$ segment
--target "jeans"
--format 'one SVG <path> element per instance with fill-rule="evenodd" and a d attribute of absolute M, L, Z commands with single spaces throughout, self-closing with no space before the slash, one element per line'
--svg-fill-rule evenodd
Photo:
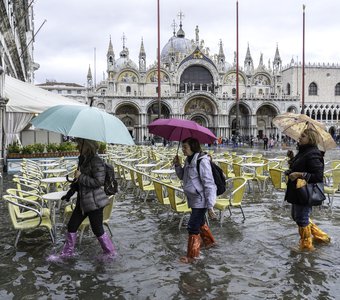
<path fill-rule="evenodd" d="M 96 237 L 100 237 L 104 234 L 103 221 L 103 208 L 98 209 L 93 211 L 91 211 L 83 215 L 82 211 L 81 210 L 80 205 L 77 204 L 73 212 L 68 224 L 68 232 L 77 232 L 78 229 L 81 224 L 86 217 L 89 217 L 91 228 Z"/>
<path fill-rule="evenodd" d="M 192 208 L 192 210 L 189 221 L 187 226 L 187 230 L 189 234 L 199 234 L 200 232 L 200 227 L 204 225 L 205 223 L 205 216 L 207 209 L 208 208 Z"/>
<path fill-rule="evenodd" d="M 303 206 L 296 204 L 292 204 L 292 208 L 291 213 L 293 219 L 297 224 L 298 226 L 303 227 L 309 225 L 309 221 L 310 215 L 312 211 L 312 207 L 307 206 Z"/>

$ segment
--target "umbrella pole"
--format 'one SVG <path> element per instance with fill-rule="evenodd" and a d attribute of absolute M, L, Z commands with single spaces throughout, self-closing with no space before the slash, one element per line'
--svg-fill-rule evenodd
<path fill-rule="evenodd" d="M 181 129 L 181 132 L 179 142 L 178 144 L 176 156 L 178 156 L 178 153 L 181 141 L 182 133 L 183 129 Z"/>

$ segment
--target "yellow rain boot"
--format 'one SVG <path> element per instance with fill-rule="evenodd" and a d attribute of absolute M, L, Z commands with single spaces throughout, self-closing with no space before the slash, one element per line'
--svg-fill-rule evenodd
<path fill-rule="evenodd" d="M 329 235 L 321 230 L 319 227 L 310 220 L 310 224 L 309 224 L 311 228 L 311 232 L 313 236 L 313 241 L 320 243 L 330 243 L 331 239 Z"/>
<path fill-rule="evenodd" d="M 312 251 L 314 250 L 312 236 L 311 231 L 311 227 L 312 226 L 308 225 L 304 227 L 299 227 L 300 241 L 300 250 Z"/>
<path fill-rule="evenodd" d="M 200 241 L 201 239 L 199 234 L 190 234 L 188 239 L 187 254 L 186 256 L 180 258 L 180 261 L 184 263 L 189 263 L 193 262 L 195 258 L 199 257 L 200 251 Z"/>

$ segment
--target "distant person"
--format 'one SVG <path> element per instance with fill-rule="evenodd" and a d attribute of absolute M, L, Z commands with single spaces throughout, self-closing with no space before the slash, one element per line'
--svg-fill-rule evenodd
<path fill-rule="evenodd" d="M 313 241 L 323 243 L 330 243 L 330 238 L 326 233 L 321 230 L 309 219 L 312 211 L 312 207 L 303 203 L 297 191 L 297 179 L 305 179 L 306 182 L 313 183 L 323 182 L 324 172 L 324 162 L 323 155 L 317 146 L 318 136 L 317 132 L 311 129 L 304 130 L 299 139 L 298 146 L 298 153 L 294 158 L 292 151 L 288 151 L 287 154 L 289 158 L 289 170 L 285 172 L 289 179 L 287 185 L 287 189 L 285 197 L 286 201 L 292 204 L 291 214 L 293 219 L 298 226 L 300 237 L 300 250 L 314 250 Z"/>
<path fill-rule="evenodd" d="M 263 137 L 263 141 L 264 145 L 263 148 L 264 150 L 268 150 L 268 137 L 266 135 Z"/>
<path fill-rule="evenodd" d="M 188 239 L 187 256 L 181 257 L 181 261 L 188 264 L 200 255 L 201 239 L 206 247 L 210 247 L 215 244 L 215 240 L 206 222 L 205 217 L 207 210 L 210 217 L 215 218 L 215 214 L 213 208 L 216 201 L 216 187 L 213 176 L 209 156 L 206 154 L 200 157 L 199 173 L 198 174 L 197 161 L 202 150 L 198 140 L 193 138 L 188 138 L 183 141 L 182 146 L 183 155 L 187 157 L 182 167 L 178 154 L 173 160 L 178 178 L 183 180 L 183 188 L 184 192 L 187 197 L 188 205 L 192 210 L 187 227 L 188 233 Z"/>

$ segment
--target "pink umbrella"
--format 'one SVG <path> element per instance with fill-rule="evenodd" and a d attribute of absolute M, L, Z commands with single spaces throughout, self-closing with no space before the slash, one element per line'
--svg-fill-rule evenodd
<path fill-rule="evenodd" d="M 171 118 L 173 119 L 158 119 L 154 121 L 148 125 L 149 133 L 159 136 L 171 141 L 182 141 L 190 137 L 197 139 L 201 144 L 206 143 L 211 144 L 217 139 L 215 135 L 208 129 L 200 125 L 193 121 L 181 119 Z"/>

